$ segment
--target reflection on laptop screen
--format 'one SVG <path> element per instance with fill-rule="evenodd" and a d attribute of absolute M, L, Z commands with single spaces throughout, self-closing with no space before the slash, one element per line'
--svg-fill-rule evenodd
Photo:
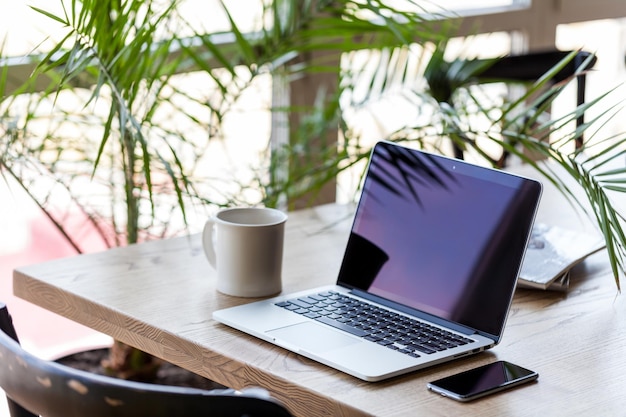
<path fill-rule="evenodd" d="M 373 154 L 339 277 L 341 283 L 433 315 L 494 335 L 501 335 L 527 240 L 527 231 L 533 219 L 540 184 L 495 170 L 478 167 L 456 160 L 380 143 Z"/>

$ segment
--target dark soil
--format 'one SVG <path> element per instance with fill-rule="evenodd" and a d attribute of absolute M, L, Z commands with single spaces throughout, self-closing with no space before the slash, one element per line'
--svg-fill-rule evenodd
<path fill-rule="evenodd" d="M 163 362 L 159 369 L 156 380 L 146 381 L 152 383 L 164 385 L 171 385 L 185 387 L 191 387 L 205 389 L 221 389 L 225 387 L 215 382 L 205 378 L 190 371 L 167 362 Z M 109 350 L 105 348 L 80 352 L 58 359 L 57 362 L 70 367 L 90 372 L 95 374 L 104 375 L 104 370 L 101 364 L 102 360 L 107 357 Z"/>

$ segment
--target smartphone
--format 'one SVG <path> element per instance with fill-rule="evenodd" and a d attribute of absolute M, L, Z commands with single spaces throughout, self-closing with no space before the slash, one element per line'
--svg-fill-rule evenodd
<path fill-rule="evenodd" d="M 538 379 L 538 373 L 506 361 L 498 361 L 493 363 L 476 368 L 453 375 L 428 383 L 428 389 L 447 397 L 460 401 L 466 402 L 528 382 Z"/>

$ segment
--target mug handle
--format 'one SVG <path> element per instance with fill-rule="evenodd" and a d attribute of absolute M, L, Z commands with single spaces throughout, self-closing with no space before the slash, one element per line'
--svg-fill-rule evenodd
<path fill-rule="evenodd" d="M 202 242 L 205 255 L 212 267 L 216 269 L 216 256 L 214 244 L 214 232 L 215 224 L 213 220 L 208 220 L 205 224 L 202 235 Z"/>

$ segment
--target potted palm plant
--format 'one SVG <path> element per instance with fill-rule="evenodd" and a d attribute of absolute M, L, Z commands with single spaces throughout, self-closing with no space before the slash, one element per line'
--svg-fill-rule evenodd
<path fill-rule="evenodd" d="M 334 54 L 371 45 L 394 45 L 407 41 L 409 33 L 429 34 L 419 14 L 407 14 L 415 25 L 380 25 L 361 15 L 356 2 L 259 2 L 259 28 L 246 35 L 225 6 L 221 5 L 231 29 L 212 33 L 193 26 L 180 11 L 182 3 L 135 0 L 61 0 L 61 13 L 33 8 L 59 25 L 62 35 L 46 41 L 53 46 L 36 58 L 36 68 L 24 83 L 10 88 L 6 77 L 2 77 L 2 172 L 17 181 L 78 251 L 82 253 L 85 229 L 98 236 L 105 248 L 185 233 L 197 217 L 202 218 L 211 207 L 244 204 L 276 205 L 282 198 L 294 198 L 328 181 L 337 168 L 321 176 L 292 174 L 285 180 L 277 167 L 284 152 L 278 151 L 267 157 L 267 173 L 244 181 L 228 177 L 226 190 L 204 171 L 210 147 L 222 139 L 222 128 L 243 94 L 255 87 L 255 80 L 273 75 L 278 79 L 323 72 L 339 78 L 339 67 L 323 66 L 323 61 L 306 59 L 318 51 L 331 50 Z M 339 110 L 339 93 L 318 96 L 322 106 L 291 106 L 269 108 L 275 114 L 303 115 L 300 143 L 305 149 L 314 138 L 337 129 Z M 125 375 L 138 365 L 141 373 L 155 369 L 150 358 L 116 342 L 108 366 L 117 374 Z M 381 4 L 372 12 L 385 20 L 394 10 Z M 252 199 L 243 199 L 241 190 L 257 189 Z M 299 147 L 292 143 L 283 148 L 290 151 Z M 333 162 L 344 155 L 332 152 Z M 11 67 L 4 65 L 2 71 L 6 76 Z M 268 148 L 270 138 L 260 138 Z"/>
<path fill-rule="evenodd" d="M 540 79 L 520 100 L 487 104 L 472 97 L 477 66 L 469 59 L 462 83 L 454 77 L 453 102 L 438 101 L 431 90 L 417 81 L 424 78 L 424 67 L 420 63 L 431 59 L 427 75 L 450 76 L 453 72 L 441 70 L 446 62 L 428 45 L 444 45 L 454 32 L 432 22 L 433 14 L 395 9 L 385 4 L 350 1 L 285 1 L 259 2 L 258 27 L 246 33 L 225 5 L 221 4 L 229 29 L 213 32 L 192 25 L 181 11 L 181 1 L 163 2 L 139 0 L 67 0 L 59 13 L 34 8 L 58 24 L 64 33 L 37 61 L 36 69 L 26 82 L 10 90 L 2 81 L 2 172 L 15 178 L 78 250 L 83 251 L 80 236 L 85 226 L 98 235 L 105 246 L 123 245 L 187 232 L 214 207 L 238 204 L 261 204 L 272 206 L 298 200 L 308 202 L 340 174 L 367 158 L 370 149 L 350 120 L 350 109 L 362 109 L 391 93 L 411 91 L 413 101 L 431 115 L 424 123 L 410 120 L 387 137 L 446 152 L 436 143 L 452 137 L 459 144 L 484 154 L 481 145 L 486 139 L 525 159 L 559 186 L 559 178 L 524 156 L 520 149 L 534 149 L 563 166 L 586 191 L 610 249 L 617 285 L 626 243 L 617 211 L 604 196 L 607 189 L 624 190 L 600 170 L 610 152 L 582 160 L 589 146 L 567 153 L 557 142 L 540 139 L 558 133 L 565 139 L 574 132 L 562 132 L 563 119 L 539 125 L 532 123 L 550 100 L 538 108 L 527 103 L 544 85 Z M 271 80 L 275 92 L 292 80 L 325 77 L 302 101 L 269 104 L 266 109 L 277 121 L 272 132 L 258 138 L 266 152 L 251 176 L 214 178 L 207 173 L 212 147 L 223 141 L 223 129 L 242 97 L 258 87 L 257 80 Z M 108 364 L 123 374 L 132 363 L 152 365 L 144 356 L 117 343 Z M 488 129 L 476 128 L 470 123 L 477 117 L 489 121 Z M 548 98 L 557 96 L 561 85 L 548 91 Z M 584 111 L 581 107 L 566 118 Z M 286 133 L 277 140 L 277 130 Z"/>

